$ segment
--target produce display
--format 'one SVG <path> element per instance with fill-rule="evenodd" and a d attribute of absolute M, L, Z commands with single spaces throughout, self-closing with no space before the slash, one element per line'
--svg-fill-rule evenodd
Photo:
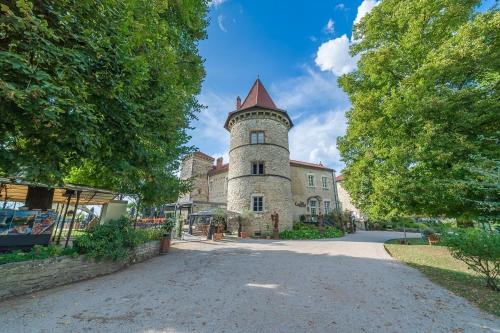
<path fill-rule="evenodd" d="M 47 211 L 35 210 L 22 210 L 4 209 L 0 211 L 0 237 L 3 235 L 29 235 L 50 234 L 57 215 L 55 211 L 51 210 Z"/>

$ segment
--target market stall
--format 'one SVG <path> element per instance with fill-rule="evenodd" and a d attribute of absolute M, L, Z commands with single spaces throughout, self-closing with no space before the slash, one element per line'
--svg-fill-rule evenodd
<path fill-rule="evenodd" d="M 51 239 L 56 243 L 60 243 L 63 229 L 69 226 L 65 244 L 67 246 L 75 221 L 76 211 L 83 205 L 106 205 L 115 198 L 117 194 L 111 191 L 71 184 L 55 187 L 49 187 L 45 185 L 32 183 L 17 179 L 0 178 L 0 228 L 0 251 L 29 248 L 35 245 L 48 245 Z M 50 193 L 49 204 L 41 208 L 33 208 L 25 205 L 30 191 L 34 187 L 41 188 Z M 13 208 L 8 208 L 6 203 L 14 203 Z M 68 217 L 70 220 L 67 225 Z"/>

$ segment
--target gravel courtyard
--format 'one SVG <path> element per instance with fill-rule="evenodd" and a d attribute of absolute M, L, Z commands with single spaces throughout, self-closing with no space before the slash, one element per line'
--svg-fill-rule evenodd
<path fill-rule="evenodd" d="M 477 332 L 500 332 L 500 319 L 482 312 L 462 299 L 433 284 L 417 271 L 391 259 L 382 246 L 384 240 L 400 237 L 400 232 L 359 232 L 336 240 L 304 241 L 274 241 L 256 240 L 176 243 L 171 253 L 131 267 L 118 273 L 26 296 L 0 303 L 0 332 L 13 332 L 260 332 Z"/>

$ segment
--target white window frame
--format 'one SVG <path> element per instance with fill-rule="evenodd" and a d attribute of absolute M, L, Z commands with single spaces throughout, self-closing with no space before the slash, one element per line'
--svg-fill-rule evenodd
<path fill-rule="evenodd" d="M 328 190 L 328 177 L 324 176 L 322 176 L 322 187 L 324 190 Z"/>
<path fill-rule="evenodd" d="M 312 187 L 311 188 L 315 187 L 316 182 L 315 179 L 315 175 L 311 173 L 308 173 L 307 176 L 308 187 Z M 311 178 L 312 180 L 312 186 L 311 183 Z"/>
<path fill-rule="evenodd" d="M 329 200 L 325 200 L 323 201 L 324 209 L 324 213 L 325 215 L 331 212 L 331 201 Z"/>
<path fill-rule="evenodd" d="M 265 143 L 265 135 L 264 131 L 251 131 L 250 134 L 250 143 L 253 144 L 261 144 Z M 254 140 L 254 136 L 255 138 L 255 143 Z"/>
<path fill-rule="evenodd" d="M 265 198 L 263 194 L 255 194 L 251 196 L 250 205 L 250 210 L 255 213 L 264 213 L 265 211 Z M 254 210 L 254 199 L 257 198 L 262 198 L 262 211 Z"/>

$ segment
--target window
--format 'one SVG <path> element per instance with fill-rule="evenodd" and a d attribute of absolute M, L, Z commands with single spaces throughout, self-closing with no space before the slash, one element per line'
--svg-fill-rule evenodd
<path fill-rule="evenodd" d="M 324 190 L 328 190 L 328 178 L 326 177 L 322 177 L 322 186 Z"/>
<path fill-rule="evenodd" d="M 309 202 L 310 212 L 312 216 L 316 216 L 317 214 L 317 201 L 315 199 L 311 199 Z"/>
<path fill-rule="evenodd" d="M 253 197 L 252 198 L 252 210 L 255 212 L 263 212 L 263 197 L 261 196 L 255 196 Z"/>
<path fill-rule="evenodd" d="M 252 162 L 252 167 L 251 171 L 252 175 L 263 175 L 264 173 L 264 162 Z"/>
<path fill-rule="evenodd" d="M 251 132 L 250 138 L 251 140 L 251 144 L 263 144 L 264 142 L 264 132 L 262 131 L 253 131 L 255 132 Z"/>
<path fill-rule="evenodd" d="M 330 201 L 324 201 L 324 210 L 325 214 L 331 213 L 330 212 Z"/>
<path fill-rule="evenodd" d="M 308 186 L 310 187 L 314 187 L 315 185 L 315 179 L 313 174 L 308 174 Z"/>

